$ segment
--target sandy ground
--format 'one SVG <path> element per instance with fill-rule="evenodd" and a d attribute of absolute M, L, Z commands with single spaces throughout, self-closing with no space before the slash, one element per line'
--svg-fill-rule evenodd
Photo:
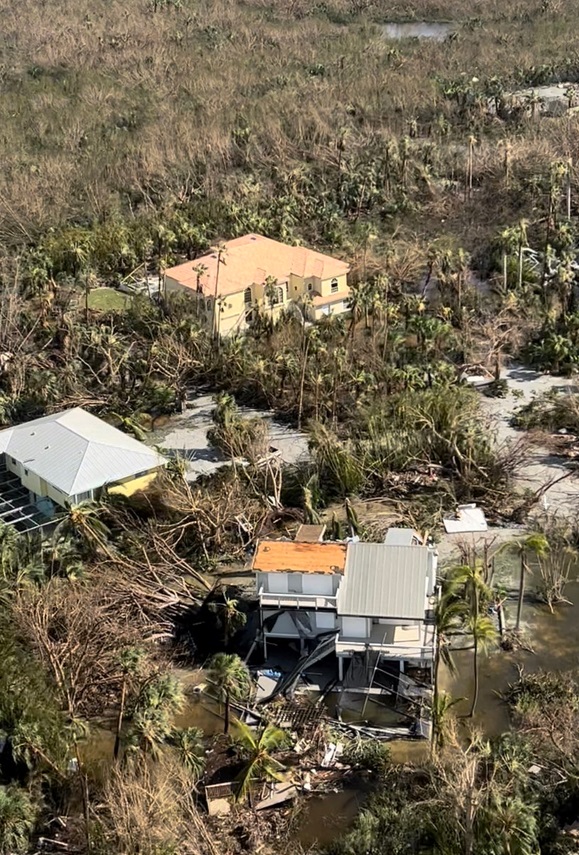
<path fill-rule="evenodd" d="M 515 541 L 528 531 L 533 519 L 546 516 L 560 519 L 577 515 L 579 508 L 579 472 L 546 490 L 543 501 L 536 507 L 527 525 L 513 526 L 504 528 L 491 526 L 487 532 L 478 534 L 448 534 L 441 532 L 437 547 L 441 567 L 455 562 L 459 558 L 461 544 L 475 546 L 480 555 L 486 541 L 492 554 L 506 543 Z M 577 391 L 576 380 L 538 373 L 521 365 L 515 364 L 503 371 L 502 376 L 508 381 L 509 394 L 504 398 L 481 398 L 482 408 L 489 416 L 499 444 L 517 442 L 525 436 L 525 432 L 514 429 L 509 422 L 515 411 L 538 395 L 553 389 L 572 392 Z M 526 461 L 518 470 L 517 481 L 520 488 L 535 491 L 569 471 L 569 463 L 564 459 L 551 454 L 547 448 L 533 444 L 529 448 Z M 507 588 L 512 584 L 511 574 L 507 568 L 510 562 L 501 558 L 500 576 Z"/>
<path fill-rule="evenodd" d="M 563 392 L 577 392 L 576 380 L 537 373 L 521 365 L 512 365 L 501 374 L 508 382 L 509 392 L 506 398 L 482 398 L 482 406 L 489 416 L 495 430 L 498 443 L 516 442 L 524 436 L 524 432 L 516 430 L 510 426 L 509 421 L 514 412 L 537 395 L 553 389 Z M 527 461 L 522 465 L 518 473 L 518 482 L 521 488 L 536 491 L 548 482 L 559 478 L 569 470 L 569 462 L 552 454 L 544 447 L 534 445 L 529 448 Z M 559 516 L 568 516 L 576 514 L 579 507 L 579 477 L 572 474 L 569 478 L 555 485 L 547 490 L 538 512 Z"/>
<path fill-rule="evenodd" d="M 228 465 L 227 458 L 217 449 L 210 446 L 207 437 L 207 432 L 212 426 L 211 414 L 215 406 L 214 396 L 210 395 L 201 395 L 188 402 L 186 412 L 181 415 L 172 416 L 165 425 L 149 434 L 147 440 L 149 444 L 161 447 L 169 456 L 180 456 L 188 461 L 188 480 L 192 481 L 201 475 L 211 474 L 224 465 Z M 308 447 L 307 436 L 291 427 L 276 421 L 271 413 L 240 407 L 240 414 L 245 417 L 256 417 L 264 419 L 269 427 L 269 436 L 271 447 L 277 450 L 285 463 L 292 464 L 308 458 Z"/>

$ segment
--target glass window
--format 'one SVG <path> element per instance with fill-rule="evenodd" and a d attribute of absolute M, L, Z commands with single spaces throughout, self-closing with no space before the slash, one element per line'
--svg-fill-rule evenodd
<path fill-rule="evenodd" d="M 333 279 L 331 282 L 331 293 L 336 293 L 338 290 L 338 283 L 337 279 Z"/>
<path fill-rule="evenodd" d="M 252 303 L 252 292 L 250 287 L 249 287 L 245 289 L 244 296 L 244 302 L 246 306 L 251 305 Z"/>

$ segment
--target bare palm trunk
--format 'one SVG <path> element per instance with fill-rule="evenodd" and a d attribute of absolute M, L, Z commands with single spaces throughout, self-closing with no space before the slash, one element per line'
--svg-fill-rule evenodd
<path fill-rule="evenodd" d="M 519 632 L 520 628 L 525 588 L 526 575 L 527 569 L 526 557 L 523 551 L 521 555 L 521 561 L 520 572 L 519 587 L 515 631 Z"/>
<path fill-rule="evenodd" d="M 301 429 L 302 422 L 304 390 L 306 369 L 307 367 L 307 361 L 309 346 L 309 338 L 305 344 L 303 355 L 303 362 L 300 380 L 298 411 L 298 430 Z"/>
<path fill-rule="evenodd" d="M 224 721 L 224 734 L 228 734 L 229 730 L 230 720 L 230 693 L 226 689 L 225 696 Z"/>
<path fill-rule="evenodd" d="M 473 717 L 477 706 L 479 693 L 479 672 L 478 649 L 478 638 L 475 632 L 474 640 L 473 657 L 474 657 L 473 664 L 474 685 L 473 692 L 473 697 L 469 717 Z"/>
<path fill-rule="evenodd" d="M 434 663 L 433 707 L 431 737 L 431 756 L 435 753 L 438 744 L 440 727 L 438 703 L 439 705 L 439 679 L 440 653 L 440 640 L 437 633 L 437 638 Z"/>
<path fill-rule="evenodd" d="M 121 691 L 121 695 L 116 727 L 114 750 L 113 755 L 115 760 L 118 759 L 119 752 L 120 750 L 121 734 L 126 698 L 126 685 L 127 681 L 125 675 L 123 679 Z"/>

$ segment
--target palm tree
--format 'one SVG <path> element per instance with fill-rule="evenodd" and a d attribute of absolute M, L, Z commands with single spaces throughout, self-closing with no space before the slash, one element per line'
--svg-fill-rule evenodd
<path fill-rule="evenodd" d="M 176 748 L 181 762 L 192 774 L 193 777 L 196 781 L 200 777 L 203 771 L 205 763 L 205 747 L 203 741 L 203 731 L 199 728 L 192 727 L 183 729 L 175 729 L 170 739 L 170 743 Z"/>
<path fill-rule="evenodd" d="M 240 800 L 249 795 L 252 782 L 258 780 L 270 780 L 279 781 L 284 780 L 281 772 L 285 769 L 281 763 L 272 757 L 272 752 L 287 745 L 289 741 L 288 733 L 268 723 L 261 731 L 255 732 L 246 724 L 240 721 L 236 721 L 233 739 L 235 745 L 244 760 L 244 766 L 238 777 L 239 787 L 236 798 Z"/>
<path fill-rule="evenodd" d="M 110 536 L 110 531 L 100 517 L 104 508 L 95 501 L 89 500 L 69 507 L 67 514 L 56 527 L 54 533 L 54 542 L 56 546 L 66 539 L 70 538 L 80 544 L 82 551 L 93 557 L 100 549 L 110 555 L 110 550 L 107 541 Z"/>
<path fill-rule="evenodd" d="M 440 738 L 441 721 L 438 716 L 440 691 L 439 686 L 439 669 L 442 662 L 453 675 L 456 669 L 450 653 L 449 639 L 459 628 L 464 621 L 468 608 L 465 601 L 456 597 L 450 589 L 439 600 L 435 609 L 435 651 L 433 673 L 433 713 L 432 744 L 433 748 Z"/>
<path fill-rule="evenodd" d="M 538 828 L 535 805 L 515 794 L 507 794 L 497 791 L 489 800 L 485 815 L 488 810 L 487 822 L 483 822 L 483 827 L 489 827 L 490 845 L 486 851 L 504 853 L 504 855 L 535 855 L 539 850 L 537 838 Z"/>
<path fill-rule="evenodd" d="M 10 786 L 0 786 L 0 854 L 5 855 L 15 855 L 29 851 L 29 839 L 34 829 L 36 819 L 37 809 L 24 789 L 12 785 Z"/>
<path fill-rule="evenodd" d="M 131 647 L 123 651 L 118 658 L 122 673 L 121 694 L 117 719 L 115 741 L 113 755 L 115 760 L 118 758 L 121 740 L 121 732 L 125 708 L 128 685 L 130 677 L 137 674 L 142 664 L 146 652 L 142 648 Z"/>
<path fill-rule="evenodd" d="M 496 628 L 491 618 L 483 615 L 478 615 L 475 617 L 471 615 L 468 622 L 468 627 L 473 637 L 473 662 L 474 688 L 472 702 L 469 717 L 473 716 L 475 712 L 479 693 L 479 652 L 486 653 L 496 638 Z"/>
<path fill-rule="evenodd" d="M 182 710 L 185 699 L 181 685 L 176 679 L 166 674 L 160 674 L 144 685 L 137 699 L 128 736 L 128 751 L 133 754 L 139 749 L 145 754 L 149 753 L 154 757 L 158 756 L 162 745 L 170 740 L 173 734 L 172 720 L 176 714 Z"/>
<path fill-rule="evenodd" d="M 518 224 L 515 230 L 515 234 L 517 235 L 518 257 L 518 282 L 519 292 L 522 288 L 523 278 L 523 253 L 524 249 L 527 245 L 528 241 L 527 231 L 528 221 L 524 219 L 521 219 Z"/>
<path fill-rule="evenodd" d="M 211 251 L 216 254 L 217 262 L 213 300 L 213 311 L 212 326 L 213 336 L 219 351 L 220 323 L 220 311 L 221 307 L 218 303 L 219 291 L 218 283 L 221 264 L 225 264 L 224 256 L 226 255 L 227 249 L 223 243 L 219 245 L 211 248 Z"/>
<path fill-rule="evenodd" d="M 248 697 L 251 685 L 251 680 L 249 672 L 244 662 L 235 654 L 216 653 L 210 660 L 207 667 L 207 679 L 217 690 L 220 699 L 224 704 L 224 734 L 229 732 L 231 700 L 242 700 Z"/>
<path fill-rule="evenodd" d="M 451 695 L 444 691 L 439 693 L 433 701 L 432 716 L 432 733 L 431 752 L 440 751 L 446 743 L 451 732 L 449 722 L 449 711 L 464 698 L 452 698 Z"/>
<path fill-rule="evenodd" d="M 520 566 L 519 587 L 515 631 L 519 632 L 520 628 L 525 588 L 526 576 L 529 571 L 528 559 L 530 554 L 538 558 L 543 557 L 549 549 L 549 543 L 546 537 L 540 533 L 534 533 L 517 543 L 517 547 L 520 560 Z"/>
<path fill-rule="evenodd" d="M 224 637 L 223 641 L 226 648 L 232 636 L 247 623 L 247 615 L 239 609 L 239 599 L 228 597 L 226 593 L 223 593 L 223 602 L 216 601 L 210 604 L 210 609 L 217 614 L 222 625 Z"/>

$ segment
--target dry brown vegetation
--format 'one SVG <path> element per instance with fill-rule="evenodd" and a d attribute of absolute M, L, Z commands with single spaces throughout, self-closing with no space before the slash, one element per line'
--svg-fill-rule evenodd
<path fill-rule="evenodd" d="M 444 95 L 442 81 L 481 80 L 477 93 L 494 77 L 506 87 L 544 68 L 543 76 L 577 76 L 573 38 L 577 6 L 569 0 L 542 4 L 536 0 L 513 4 L 440 2 L 387 4 L 383 1 L 331 0 L 327 3 L 221 0 L 177 3 L 129 0 L 124 4 L 28 1 L 4 5 L 0 13 L 3 40 L 0 52 L 2 127 L 0 151 L 4 168 L 0 180 L 0 237 L 10 244 L 25 242 L 73 218 L 81 222 L 113 216 L 132 217 L 138 210 L 162 211 L 164 206 L 195 201 L 215 230 L 255 229 L 305 231 L 308 237 L 329 240 L 308 221 L 308 204 L 265 224 L 260 218 L 261 201 L 272 192 L 300 196 L 317 172 L 323 183 L 335 180 L 336 172 L 368 172 L 368 157 L 390 149 L 399 159 L 401 139 L 408 150 L 409 174 L 402 181 L 414 198 L 404 206 L 404 230 L 435 234 L 440 230 L 466 236 L 471 247 L 529 198 L 523 180 L 544 170 L 551 160 L 579 154 L 573 119 L 509 126 L 485 116 L 480 101 L 465 116 L 455 100 Z M 433 17 L 461 21 L 456 39 L 446 43 L 393 43 L 381 37 L 380 20 Z M 478 193 L 465 204 L 463 192 L 468 134 L 484 127 L 488 136 L 476 144 L 472 178 Z M 514 193 L 502 194 L 504 151 L 496 142 L 507 135 L 512 138 L 511 163 Z M 399 191 L 393 185 L 385 211 L 388 233 L 398 224 Z M 351 188 L 365 210 L 364 188 Z"/>

